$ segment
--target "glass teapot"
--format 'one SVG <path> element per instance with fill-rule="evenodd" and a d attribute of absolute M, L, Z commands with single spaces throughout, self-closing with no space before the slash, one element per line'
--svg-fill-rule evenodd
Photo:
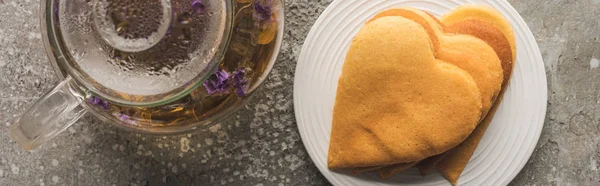
<path fill-rule="evenodd" d="M 208 127 L 219 122 L 243 105 L 265 79 L 273 67 L 281 44 L 284 27 L 284 10 L 281 0 L 65 0 L 41 0 L 41 28 L 46 51 L 55 70 L 64 79 L 13 123 L 10 133 L 14 140 L 26 150 L 34 149 L 63 131 L 88 112 L 99 118 L 120 128 L 136 132 L 156 134 L 175 134 Z"/>

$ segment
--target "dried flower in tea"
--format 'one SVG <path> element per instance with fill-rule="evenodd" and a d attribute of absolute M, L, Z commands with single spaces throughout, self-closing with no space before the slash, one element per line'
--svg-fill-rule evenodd
<path fill-rule="evenodd" d="M 246 70 L 242 68 L 240 68 L 234 72 L 233 75 L 233 86 L 236 91 L 236 94 L 241 97 L 244 96 L 246 96 L 246 92 L 249 87 L 249 82 L 247 78 L 246 77 Z"/>
<path fill-rule="evenodd" d="M 110 103 L 107 101 L 101 99 L 95 96 L 92 96 L 86 101 L 90 104 L 95 105 L 99 107 L 104 110 L 108 110 L 110 107 Z"/>
<path fill-rule="evenodd" d="M 229 93 L 230 82 L 231 76 L 229 73 L 222 69 L 219 69 L 214 73 L 212 77 L 204 82 L 203 85 L 209 94 L 214 95 L 220 95 Z"/>

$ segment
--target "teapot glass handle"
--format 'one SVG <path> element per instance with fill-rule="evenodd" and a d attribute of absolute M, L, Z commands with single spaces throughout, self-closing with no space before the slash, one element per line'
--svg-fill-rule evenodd
<path fill-rule="evenodd" d="M 51 91 L 47 93 L 41 98 L 19 118 L 13 123 L 10 129 L 10 133 L 13 139 L 22 147 L 26 150 L 31 150 L 36 148 L 59 134 L 73 124 L 87 112 L 82 105 L 82 103 L 85 97 L 73 89 L 71 84 L 75 81 L 69 76 L 67 78 L 54 87 Z"/>

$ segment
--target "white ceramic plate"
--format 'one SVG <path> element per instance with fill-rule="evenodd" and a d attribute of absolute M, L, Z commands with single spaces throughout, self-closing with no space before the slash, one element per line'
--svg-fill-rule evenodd
<path fill-rule="evenodd" d="M 543 127 L 547 103 L 547 88 L 545 71 L 540 51 L 530 30 L 518 13 L 508 2 L 500 0 L 357 0 L 336 0 L 326 9 L 313 26 L 303 46 L 296 69 L 294 87 L 294 107 L 299 130 L 304 144 L 311 158 L 323 175 L 334 185 L 352 186 L 379 185 L 450 185 L 440 174 L 433 174 L 422 178 L 414 168 L 382 182 L 375 173 L 355 176 L 343 171 L 330 171 L 327 167 L 327 155 L 331 128 L 332 114 L 338 81 L 345 56 L 352 39 L 366 21 L 379 12 L 394 7 L 411 7 L 425 10 L 439 17 L 457 6 L 469 3 L 488 5 L 497 9 L 512 23 L 517 42 L 517 59 L 511 82 L 495 116 L 469 163 L 460 177 L 459 185 L 506 185 L 518 174 L 530 157 L 536 145 Z"/>

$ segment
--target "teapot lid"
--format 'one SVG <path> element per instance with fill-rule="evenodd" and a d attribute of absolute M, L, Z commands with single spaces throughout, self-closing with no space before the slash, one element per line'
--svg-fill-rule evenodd
<path fill-rule="evenodd" d="M 164 104 L 178 99 L 186 95 L 210 76 L 222 59 L 231 34 L 232 10 L 232 1 L 177 0 L 83 0 L 55 1 L 52 6 L 51 31 L 55 34 L 56 45 L 50 44 L 63 54 L 64 59 L 56 59 L 60 67 L 93 94 L 119 104 L 134 106 L 152 106 Z"/>

